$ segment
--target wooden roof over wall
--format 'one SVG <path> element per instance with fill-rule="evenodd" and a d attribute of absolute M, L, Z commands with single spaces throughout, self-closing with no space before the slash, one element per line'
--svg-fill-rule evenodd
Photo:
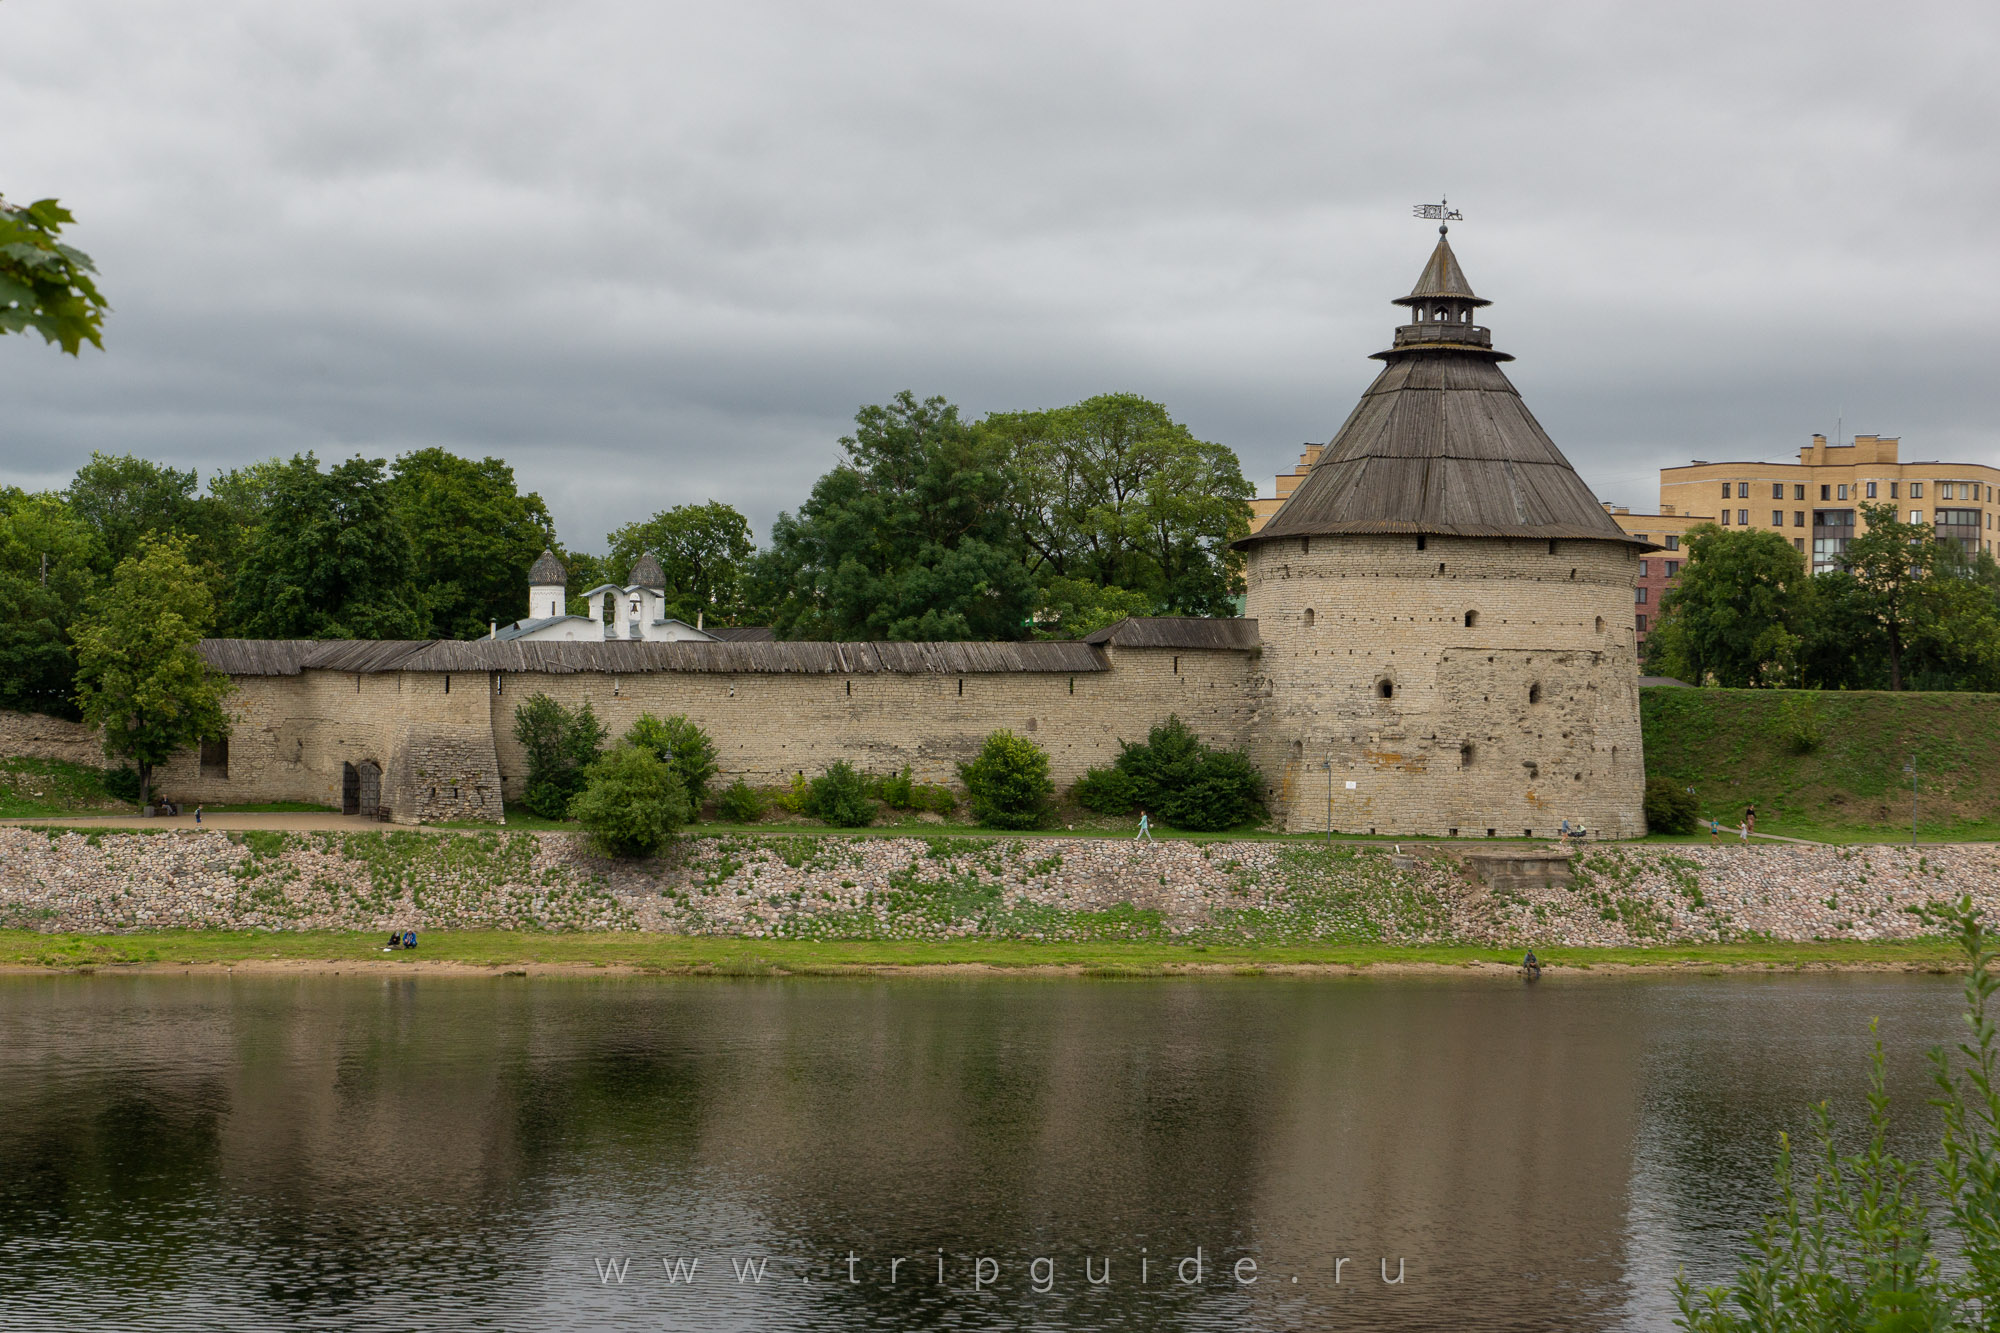
<path fill-rule="evenodd" d="M 498 671 L 547 674 L 680 672 L 735 674 L 929 674 L 1032 673 L 1077 674 L 1107 670 L 1105 659 L 1085 642 L 960 643 L 858 642 L 531 642 L 484 639 L 465 641 L 325 641 L 206 639 L 199 649 L 212 667 L 231 675 L 295 675 L 307 669 L 363 673 L 401 671 L 432 672 Z"/>
<path fill-rule="evenodd" d="M 1261 646 L 1256 619 L 1237 618 L 1144 617 L 1126 619 L 1086 636 L 1083 642 L 1090 644 L 1106 644 L 1116 647 L 1139 647 L 1185 649 L 1248 650 Z"/>

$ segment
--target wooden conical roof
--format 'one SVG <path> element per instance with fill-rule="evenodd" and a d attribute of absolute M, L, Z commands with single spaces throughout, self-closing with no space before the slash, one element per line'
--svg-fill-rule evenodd
<path fill-rule="evenodd" d="M 1346 534 L 1421 534 L 1449 536 L 1590 539 L 1648 546 L 1622 531 L 1534 418 L 1498 362 L 1510 358 L 1491 349 L 1488 329 L 1456 322 L 1419 322 L 1397 329 L 1394 348 L 1375 355 L 1387 363 L 1316 463 L 1266 525 L 1239 546 L 1293 537 Z M 1412 298 L 1479 305 L 1446 242 L 1441 239 Z"/>

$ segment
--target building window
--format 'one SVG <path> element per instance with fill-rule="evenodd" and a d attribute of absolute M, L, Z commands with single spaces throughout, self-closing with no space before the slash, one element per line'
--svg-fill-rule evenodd
<path fill-rule="evenodd" d="M 1635 603 L 1640 604 L 1644 604 L 1648 602 L 1648 590 L 1644 585 L 1635 587 Z"/>
<path fill-rule="evenodd" d="M 1780 510 L 1772 510 L 1771 524 L 1776 527 L 1780 527 L 1784 526 L 1784 513 Z"/>
<path fill-rule="evenodd" d="M 1804 511 L 1794 511 L 1793 522 L 1793 527 L 1803 527 L 1805 522 L 1805 516 Z"/>
<path fill-rule="evenodd" d="M 1720 523 L 1725 526 L 1729 525 L 1731 521 L 1731 511 L 1724 507 L 1720 514 Z"/>
<path fill-rule="evenodd" d="M 1772 499 L 1783 499 L 1783 492 L 1784 488 L 1782 483 L 1772 483 Z"/>
<path fill-rule="evenodd" d="M 1721 486 L 1721 498 L 1727 499 L 1732 497 L 1731 484 L 1728 482 L 1723 482 Z"/>
<path fill-rule="evenodd" d="M 1827 501 L 1831 499 L 1831 486 L 1823 484 L 1819 488 L 1820 493 L 1819 497 L 1822 502 Z"/>
<path fill-rule="evenodd" d="M 1642 634 L 1646 632 L 1647 628 L 1647 618 L 1645 614 L 1641 613 L 1635 613 L 1635 621 L 1636 631 Z"/>
<path fill-rule="evenodd" d="M 1642 579 L 1649 576 L 1649 560 L 1642 558 L 1639 563 L 1638 577 Z"/>
<path fill-rule="evenodd" d="M 1848 499 L 1848 486 L 1844 484 L 1837 485 L 1837 494 L 1836 498 L 1843 501 Z"/>
<path fill-rule="evenodd" d="M 1739 509 L 1737 512 L 1737 524 L 1740 526 L 1747 526 L 1749 522 L 1747 509 Z"/>
<path fill-rule="evenodd" d="M 1889 494 L 1888 498 L 1892 500 L 1899 498 L 1899 483 L 1893 481 L 1889 483 Z"/>
<path fill-rule="evenodd" d="M 1665 545 L 1668 550 L 1679 550 L 1679 536 L 1671 534 L 1665 537 Z"/>
<path fill-rule="evenodd" d="M 1851 509 L 1824 509 L 1813 511 L 1813 529 L 1812 562 L 1815 573 L 1835 566 L 1853 536 L 1855 528 L 1855 511 Z"/>
<path fill-rule="evenodd" d="M 1941 539 L 1957 540 L 1968 556 L 1977 555 L 1980 550 L 1980 534 L 1983 528 L 1982 513 L 1976 509 L 1941 509 L 1935 512 L 1936 535 Z"/>
<path fill-rule="evenodd" d="M 1806 490 L 1804 484 L 1797 484 L 1793 487 L 1794 492 L 1793 499 L 1799 501 L 1803 501 L 1806 497 Z"/>
<path fill-rule="evenodd" d="M 1878 490 L 1876 482 L 1870 481 L 1865 485 L 1866 498 L 1873 499 L 1877 498 Z"/>
<path fill-rule="evenodd" d="M 1921 524 L 1924 522 L 1923 511 L 1919 510 L 1911 510 L 1909 513 L 1909 523 L 1914 524 Z"/>
<path fill-rule="evenodd" d="M 1747 498 L 1749 493 L 1749 483 L 1740 481 L 1737 485 L 1737 498 Z"/>
<path fill-rule="evenodd" d="M 213 739 L 203 739 L 200 743 L 199 763 L 201 777 L 227 780 L 229 775 L 229 746 L 227 737 Z"/>
<path fill-rule="evenodd" d="M 1795 548 L 1798 552 L 1803 553 L 1805 549 L 1805 543 L 1804 538 L 1793 538 L 1793 543 Z"/>
<path fill-rule="evenodd" d="M 1677 577 L 1680 569 L 1681 562 L 1672 560 L 1665 561 L 1665 577 L 1670 580 Z"/>
<path fill-rule="evenodd" d="M 1923 482 L 1912 482 L 1909 487 L 1909 498 L 1914 499 L 1923 498 Z"/>

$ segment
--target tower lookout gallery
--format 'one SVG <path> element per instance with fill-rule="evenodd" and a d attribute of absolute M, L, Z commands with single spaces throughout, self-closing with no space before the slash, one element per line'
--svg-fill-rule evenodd
<path fill-rule="evenodd" d="M 1294 492 L 1259 531 L 1244 540 L 1249 613 L 1241 619 L 1150 618 L 1124 621 L 1073 643 L 769 643 L 688 626 L 613 636 L 593 618 L 567 617 L 563 567 L 552 556 L 531 570 L 530 620 L 482 640 L 458 642 L 205 641 L 203 655 L 235 682 L 231 734 L 174 757 L 159 774 L 163 790 L 190 802 L 310 801 L 403 822 L 497 819 L 526 786 L 526 755 L 513 733 L 516 708 L 536 693 L 592 708 L 615 736 L 644 714 L 690 716 L 718 745 L 719 783 L 783 784 L 835 761 L 947 783 L 995 728 L 1030 736 L 1048 752 L 1052 778 L 1066 786 L 1175 713 L 1211 745 L 1246 749 L 1267 779 L 1271 812 L 1288 829 L 1473 837 L 1549 836 L 1565 820 L 1611 838 L 1643 833 L 1643 778 L 1632 604 L 1641 543 L 1621 532 L 1523 405 L 1475 313 L 1482 306 L 1442 237 L 1413 291 L 1380 375 Z"/>
<path fill-rule="evenodd" d="M 1644 833 L 1642 756 L 1632 591 L 1644 545 L 1618 528 L 1523 403 L 1476 312 L 1490 303 L 1474 294 L 1441 228 L 1439 242 L 1411 293 L 1394 301 L 1410 312 L 1379 359 L 1385 366 L 1313 467 L 1263 528 L 1238 544 L 1247 552 L 1248 614 L 1260 628 L 1252 757 L 1273 782 L 1287 828 L 1333 827 L 1461 836 L 1518 836 L 1566 819 L 1607 837 Z"/>

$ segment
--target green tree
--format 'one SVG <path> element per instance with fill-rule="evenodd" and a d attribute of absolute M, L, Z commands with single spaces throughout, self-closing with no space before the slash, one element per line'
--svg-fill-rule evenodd
<path fill-rule="evenodd" d="M 1162 405 L 1132 393 L 1104 394 L 1056 410 L 995 414 L 980 423 L 980 432 L 996 442 L 1011 461 L 1016 483 L 1009 491 L 1009 504 L 1034 571 L 1041 579 L 1076 579 L 1145 596 L 1164 614 L 1233 615 L 1232 596 L 1242 591 L 1242 555 L 1229 544 L 1248 533 L 1252 488 L 1231 449 L 1198 439 Z"/>
<path fill-rule="evenodd" d="M 232 688 L 227 676 L 210 668 L 196 649 L 213 621 L 213 604 L 209 590 L 188 560 L 181 539 L 149 538 L 118 567 L 110 583 L 92 600 L 89 613 L 76 627 L 78 705 L 84 720 L 102 731 L 107 756 L 129 760 L 138 771 L 141 804 L 149 799 L 153 766 L 199 740 L 226 738 L 230 728 L 221 703 Z"/>
<path fill-rule="evenodd" d="M 382 460 L 351 459 L 322 472 L 311 452 L 292 458 L 272 479 L 264 514 L 236 584 L 230 620 L 249 636 L 273 638 L 416 639 L 430 632 L 423 597 L 417 586 L 414 546 L 394 503 Z"/>
<path fill-rule="evenodd" d="M 1037 827 L 1047 816 L 1055 789 L 1049 774 L 1049 758 L 1043 747 L 1008 730 L 997 730 L 987 736 L 977 757 L 959 766 L 960 775 L 968 790 L 971 813 L 979 823 L 997 828 L 1022 829 Z"/>
<path fill-rule="evenodd" d="M 586 769 L 598 759 L 607 733 L 588 702 L 569 709 L 546 694 L 537 693 L 516 708 L 514 735 L 525 751 L 528 766 L 523 803 L 532 813 L 552 820 L 566 817 L 572 798 L 584 787 Z"/>
<path fill-rule="evenodd" d="M 1114 767 L 1128 779 L 1132 801 L 1172 827 L 1207 831 L 1229 829 L 1261 821 L 1264 815 L 1262 778 L 1243 751 L 1220 751 L 1204 745 L 1177 715 L 1170 715 L 1166 722 L 1151 729 L 1145 744 L 1123 743 Z M 1111 788 L 1098 785 L 1091 790 L 1108 800 Z"/>
<path fill-rule="evenodd" d="M 609 583 L 624 584 L 623 571 L 614 578 L 609 558 L 581 552 L 566 551 L 558 545 L 552 548 L 564 565 L 568 576 L 566 610 L 571 615 L 589 616 L 589 602 L 584 593 L 593 588 Z"/>
<path fill-rule="evenodd" d="M 101 327 L 107 304 L 94 283 L 95 266 L 88 255 L 58 239 L 63 226 L 75 222 L 72 214 L 51 197 L 21 207 L 0 199 L 0 334 L 23 333 L 31 329 L 74 357 L 85 340 L 102 350 Z"/>
<path fill-rule="evenodd" d="M 1942 584 L 1957 573 L 1957 548 L 1936 540 L 1929 524 L 1903 522 L 1894 504 L 1863 504 L 1860 509 L 1868 530 L 1850 541 L 1840 557 L 1840 566 L 1853 576 L 1862 593 L 1861 605 L 1882 631 L 1887 657 L 1889 690 L 1896 691 L 1904 688 L 1904 656 L 1913 638 L 1937 634 L 1953 590 Z"/>
<path fill-rule="evenodd" d="M 396 516 L 411 539 L 416 583 L 422 590 L 432 632 L 442 637 L 473 638 L 487 635 L 493 622 L 510 623 L 523 616 L 528 571 L 541 552 L 555 544 L 554 522 L 539 494 L 519 492 L 511 466 L 492 456 L 475 462 L 436 447 L 399 456 L 389 490 Z"/>
<path fill-rule="evenodd" d="M 709 734 L 684 715 L 673 715 L 663 720 L 650 714 L 643 714 L 625 734 L 624 742 L 648 750 L 675 769 L 681 780 L 692 808 L 698 812 L 719 769 L 717 750 Z"/>
<path fill-rule="evenodd" d="M 941 397 L 918 401 L 906 390 L 887 405 L 867 406 L 857 413 L 855 433 L 839 441 L 847 460 L 820 478 L 796 517 L 782 513 L 773 526 L 771 547 L 756 561 L 753 598 L 771 610 L 774 630 L 780 638 L 918 640 L 1013 639 L 1024 636 L 1036 595 L 1008 505 L 1009 470 L 997 442 L 975 435 Z"/>
<path fill-rule="evenodd" d="M 642 857 L 656 854 L 687 822 L 691 806 L 677 772 L 643 747 L 619 744 L 585 770 L 585 785 L 570 803 L 569 813 L 604 851 L 617 857 Z"/>
<path fill-rule="evenodd" d="M 622 583 L 639 556 L 650 549 L 659 561 L 666 579 L 667 614 L 694 625 L 701 619 L 723 625 L 738 623 L 744 609 L 744 580 L 755 549 L 747 519 L 730 505 L 712 501 L 699 505 L 680 505 L 656 514 L 646 522 L 629 524 L 608 535 L 611 549 L 607 567 L 616 572 L 615 581 Z"/>
<path fill-rule="evenodd" d="M 10 487 L 0 490 L 0 708 L 73 716 L 75 661 L 70 629 L 99 581 L 94 570 L 94 545 L 89 530 L 74 520 L 60 495 L 32 494 Z"/>
<path fill-rule="evenodd" d="M 1685 540 L 1687 559 L 1676 586 L 1662 599 L 1659 618 L 1647 643 L 1647 668 L 1694 683 L 1736 688 L 1782 685 L 1794 680 L 1812 591 L 1801 554 L 1775 532 L 1729 531 L 1706 523 L 1689 531 Z"/>
<path fill-rule="evenodd" d="M 157 536 L 194 537 L 189 547 L 190 557 L 199 561 L 206 516 L 202 512 L 196 471 L 174 469 L 132 456 L 110 456 L 95 452 L 77 472 L 65 494 L 70 514 L 96 538 L 100 573 L 107 575 L 137 551 L 142 539 Z"/>
<path fill-rule="evenodd" d="M 1083 578 L 1058 576 L 1045 579 L 1033 630 L 1035 637 L 1043 639 L 1077 639 L 1130 617 L 1150 615 L 1161 609 L 1153 594 L 1100 585 Z"/>

